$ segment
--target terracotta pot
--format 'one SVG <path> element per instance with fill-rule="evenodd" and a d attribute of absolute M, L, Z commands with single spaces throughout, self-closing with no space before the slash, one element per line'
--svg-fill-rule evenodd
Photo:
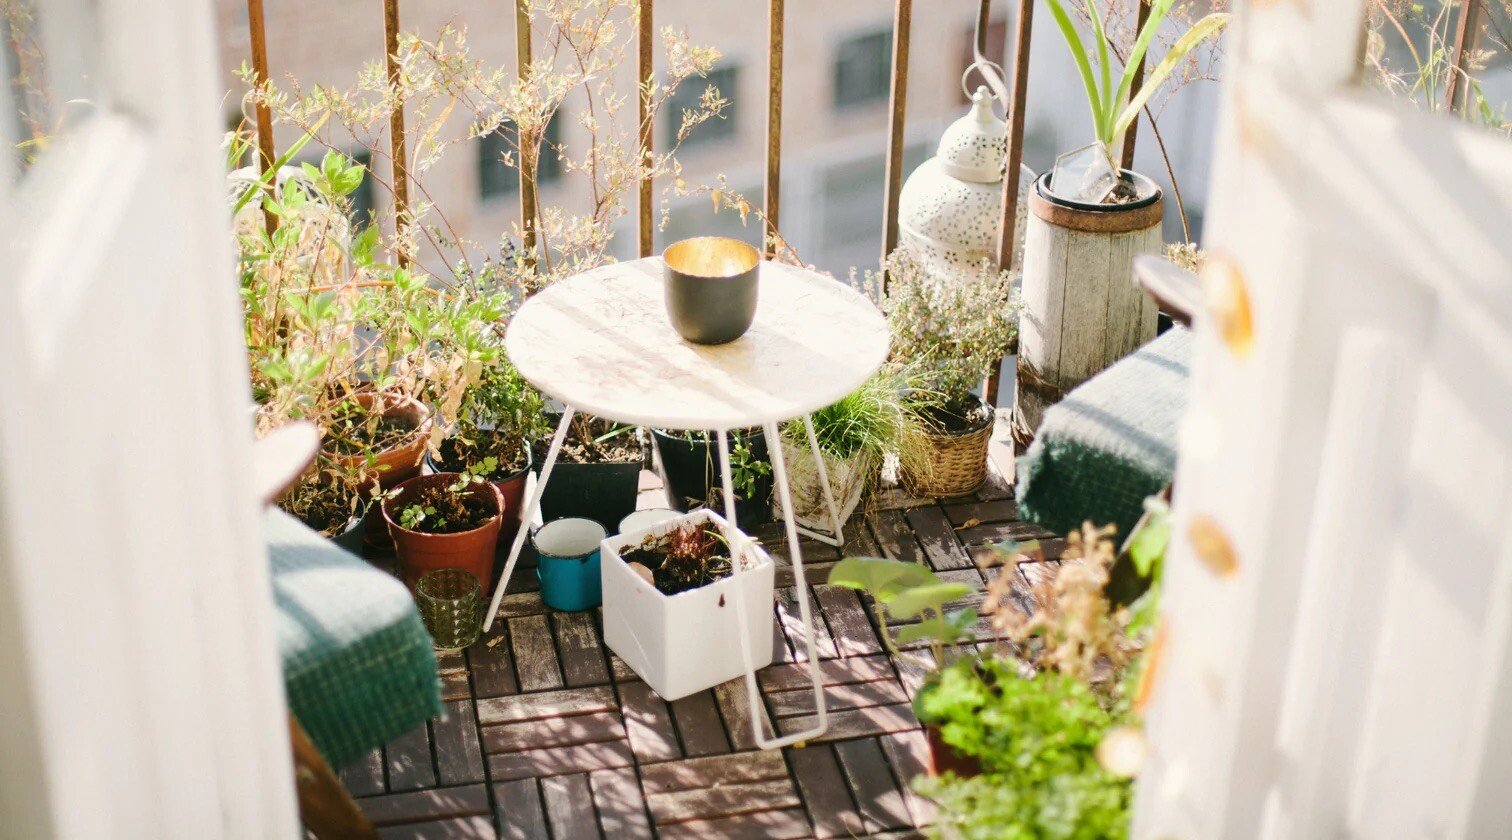
<path fill-rule="evenodd" d="M 446 487 L 456 482 L 457 474 L 442 473 L 412 478 L 399 486 L 396 495 L 384 498 L 381 508 L 388 530 L 394 541 L 399 570 L 402 578 L 412 592 L 420 577 L 429 571 L 445 568 L 459 568 L 469 571 L 478 579 L 486 597 L 491 591 L 496 546 L 501 528 L 504 499 L 497 487 L 490 483 L 475 484 L 466 489 L 464 493 L 491 499 L 495 514 L 485 525 L 468 531 L 446 534 L 430 534 L 407 529 L 398 524 L 397 514 L 420 492 L 429 487 Z"/>
<path fill-rule="evenodd" d="M 511 544 L 520 526 L 526 480 L 534 466 L 532 453 L 528 445 L 525 450 L 526 463 L 518 470 L 502 478 L 491 479 L 491 482 L 500 492 L 504 501 L 503 518 L 500 534 L 500 541 L 506 545 Z M 427 451 L 424 458 L 425 464 L 432 474 L 455 472 L 462 465 L 439 462 Z"/>
<path fill-rule="evenodd" d="M 937 776 L 949 771 L 963 778 L 968 778 L 980 775 L 984 772 L 980 763 L 975 757 L 962 754 L 944 741 L 939 726 L 926 724 L 924 728 L 930 756 L 929 774 Z"/>
<path fill-rule="evenodd" d="M 352 399 L 370 412 L 378 400 L 383 400 L 383 417 L 407 419 L 415 426 L 414 433 L 399 445 L 376 453 L 373 467 L 379 471 L 379 484 L 386 490 L 419 474 L 432 417 L 429 409 L 422 403 L 411 398 L 385 394 L 381 395 L 371 391 L 364 391 L 353 394 Z M 333 460 L 348 468 L 363 468 L 367 462 L 364 455 L 337 455 L 328 453 Z"/>

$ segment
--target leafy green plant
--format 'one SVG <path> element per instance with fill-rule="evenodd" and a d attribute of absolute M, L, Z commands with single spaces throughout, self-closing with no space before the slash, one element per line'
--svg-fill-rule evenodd
<path fill-rule="evenodd" d="M 1053 18 L 1069 49 L 1084 87 L 1092 117 L 1095 139 L 1103 146 L 1110 160 L 1115 160 L 1125 134 L 1145 105 L 1187 55 L 1205 39 L 1214 35 L 1229 22 L 1227 13 L 1212 13 L 1194 23 L 1172 46 L 1161 60 L 1147 72 L 1137 93 L 1132 92 L 1134 79 L 1160 27 L 1172 10 L 1175 0 L 1153 0 L 1146 23 L 1136 34 L 1129 54 L 1115 84 L 1109 38 L 1104 28 L 1103 12 L 1096 0 L 1086 0 L 1092 44 L 1086 43 L 1074 23 L 1063 0 L 1047 0 Z"/>
<path fill-rule="evenodd" d="M 906 420 L 903 398 L 907 385 L 906 377 L 893 368 L 883 368 L 855 390 L 835 403 L 812 413 L 811 417 L 816 439 L 822 451 L 839 460 L 859 458 L 878 463 L 898 446 Z M 790 421 L 783 426 L 782 435 L 798 447 L 808 447 L 809 443 L 805 426 L 801 419 Z"/>
<path fill-rule="evenodd" d="M 946 609 L 950 603 L 970 595 L 974 590 L 966 584 L 942 580 L 933 570 L 921 564 L 887 559 L 863 558 L 845 558 L 830 570 L 826 583 L 867 593 L 875 600 L 884 643 L 895 656 L 909 657 L 898 647 L 921 641 L 927 644 L 933 655 L 934 666 L 944 663 L 949 650 L 971 639 L 972 629 L 978 617 L 976 610 L 971 608 Z M 889 620 L 919 620 L 898 629 L 894 635 L 890 628 Z"/>
<path fill-rule="evenodd" d="M 771 464 L 757 458 L 751 449 L 748 438 L 736 437 L 731 441 L 730 456 L 731 475 L 733 487 L 738 498 L 751 499 L 758 493 L 758 481 L 771 474 Z"/>
<path fill-rule="evenodd" d="M 945 417 L 967 418 L 976 402 L 972 392 L 983 382 L 992 365 L 1011 353 L 1016 345 L 1019 306 L 1013 291 L 1012 276 L 984 264 L 972 275 L 944 281 L 931 275 L 907 249 L 896 250 L 886 259 L 882 272 L 867 272 L 864 283 L 887 317 L 892 339 L 891 360 L 899 370 L 907 370 L 912 386 L 904 405 L 912 418 L 938 428 Z"/>
<path fill-rule="evenodd" d="M 484 479 L 476 475 L 465 473 L 458 475 L 457 480 L 444 487 L 430 486 L 422 488 L 411 501 L 399 510 L 399 524 L 408 530 L 439 534 L 459 532 L 473 529 L 487 522 L 494 514 L 488 505 L 466 493 L 470 487 L 483 483 Z M 395 498 L 403 491 L 399 488 L 388 490 L 388 498 Z"/>
<path fill-rule="evenodd" d="M 961 752 L 980 758 L 985 773 L 965 780 L 952 774 L 918 777 L 914 788 L 942 804 L 938 827 L 954 836 L 984 840 L 1058 838 L 1069 840 L 1098 840 L 1127 837 L 1132 781 L 1105 770 L 1096 756 L 1104 735 L 1127 719 L 1123 711 L 1108 707 L 1088 685 L 1075 677 L 1049 670 L 1027 679 L 1018 673 L 1015 662 L 1001 657 L 979 660 L 960 660 L 944 668 L 936 681 L 922 689 L 916 704 L 922 716 L 939 726 L 944 740 Z"/>

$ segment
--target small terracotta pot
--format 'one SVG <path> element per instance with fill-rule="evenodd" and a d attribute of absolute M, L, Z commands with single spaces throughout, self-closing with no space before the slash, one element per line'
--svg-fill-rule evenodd
<path fill-rule="evenodd" d="M 947 772 L 953 772 L 964 779 L 980 775 L 984 772 L 980 763 L 975 757 L 962 754 L 943 740 L 940 727 L 927 723 L 924 728 L 930 756 L 929 774 L 937 776 Z"/>
<path fill-rule="evenodd" d="M 422 403 L 412 398 L 386 394 L 381 395 L 371 391 L 363 391 L 352 395 L 354 401 L 371 411 L 377 401 L 382 400 L 384 417 L 396 417 L 411 421 L 415 427 L 413 434 L 399 445 L 376 453 L 373 467 L 379 470 L 378 478 L 381 488 L 388 489 L 418 475 L 432 418 L 430 410 Z M 362 455 L 338 455 L 326 453 L 344 467 L 355 469 L 364 467 L 367 459 Z"/>
<path fill-rule="evenodd" d="M 511 544 L 520 526 L 526 480 L 534 466 L 531 448 L 527 446 L 525 450 L 526 464 L 518 470 L 502 478 L 492 479 L 491 483 L 499 490 L 504 500 L 503 519 L 500 534 L 500 541 L 507 545 Z M 427 451 L 424 458 L 425 464 L 432 474 L 453 472 L 461 465 L 440 463 Z"/>
<path fill-rule="evenodd" d="M 485 525 L 469 531 L 447 534 L 430 534 L 407 529 L 398 524 L 397 515 L 419 492 L 431 487 L 446 487 L 456 482 L 458 476 L 452 472 L 412 478 L 399 486 L 395 495 L 385 498 L 380 508 L 394 542 L 400 574 L 406 585 L 413 591 L 420 577 L 429 571 L 446 568 L 459 568 L 471 572 L 479 581 L 487 598 L 491 589 L 496 546 L 501 528 L 504 499 L 498 488 L 491 483 L 474 484 L 462 492 L 492 500 L 494 515 Z"/>

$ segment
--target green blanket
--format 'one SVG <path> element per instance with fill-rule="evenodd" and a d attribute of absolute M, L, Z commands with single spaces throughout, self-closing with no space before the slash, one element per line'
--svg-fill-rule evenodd
<path fill-rule="evenodd" d="M 1061 402 L 1049 409 L 1030 448 L 1017 462 L 1019 515 L 1059 534 L 1069 533 L 1085 522 L 1117 525 L 1119 541 L 1127 535 L 1142 513 L 1143 500 L 1171 482 L 1175 470 L 1177 429 L 1185 408 L 1192 334 L 1177 326 L 1071 391 Z"/>
<path fill-rule="evenodd" d="M 276 632 L 290 710 L 328 761 L 337 769 L 441 712 L 439 677 L 431 640 L 403 583 L 334 545 L 283 512 L 271 508 L 263 523 L 270 559 L 276 614 Z"/>

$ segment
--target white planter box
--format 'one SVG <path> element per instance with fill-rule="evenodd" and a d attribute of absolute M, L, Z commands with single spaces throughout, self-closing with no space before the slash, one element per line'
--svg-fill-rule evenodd
<path fill-rule="evenodd" d="M 702 509 L 643 530 L 610 537 L 601 543 L 601 577 L 603 593 L 603 618 L 606 643 L 664 700 L 674 700 L 744 675 L 738 632 L 746 635 L 754 668 L 766 667 L 773 659 L 773 605 L 775 565 L 769 555 L 758 547 L 751 548 L 754 565 L 710 585 L 668 597 L 629 568 L 620 552 L 636 547 L 649 535 L 661 536 L 684 524 L 712 521 L 728 535 L 740 533 L 714 512 Z M 736 598 L 745 603 L 745 620 L 743 626 L 737 619 Z"/>

